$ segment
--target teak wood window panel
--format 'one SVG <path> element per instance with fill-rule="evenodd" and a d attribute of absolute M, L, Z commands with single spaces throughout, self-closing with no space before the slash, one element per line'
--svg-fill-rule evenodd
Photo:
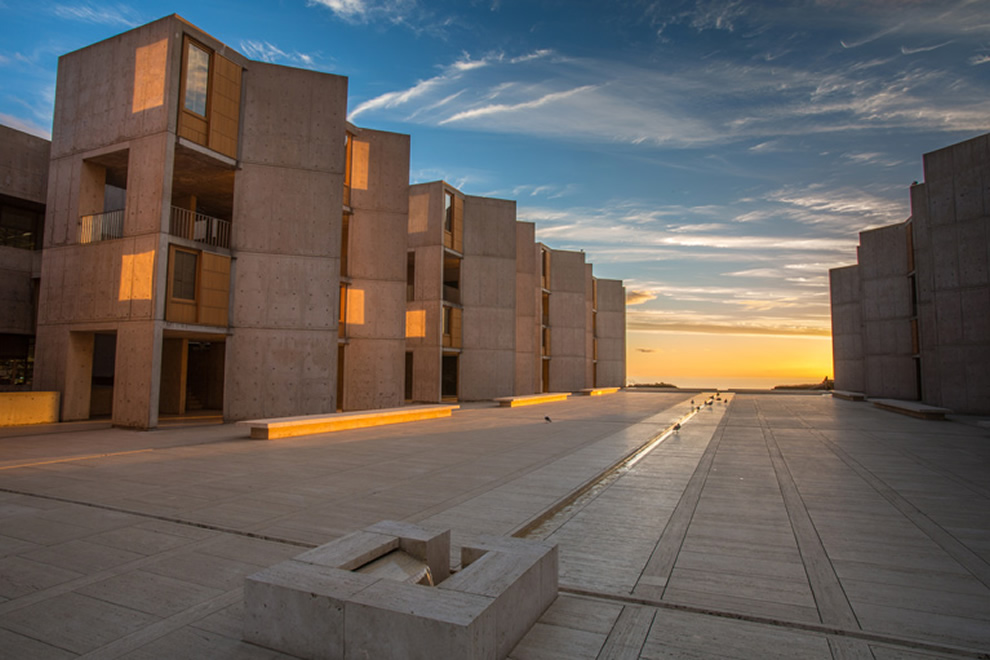
<path fill-rule="evenodd" d="M 463 227 L 464 201 L 453 192 L 445 189 L 444 194 L 443 242 L 445 247 L 453 250 L 459 253 L 463 253 Z"/>
<path fill-rule="evenodd" d="M 443 322 L 442 347 L 447 348 L 462 348 L 462 309 L 444 305 L 442 310 Z"/>
<path fill-rule="evenodd" d="M 187 36 L 183 39 L 178 135 L 232 158 L 237 158 L 242 72 L 240 66 L 216 53 L 204 45 Z"/>
<path fill-rule="evenodd" d="M 230 257 L 171 245 L 169 251 L 167 279 L 166 320 L 170 322 L 226 327 L 229 323 Z"/>

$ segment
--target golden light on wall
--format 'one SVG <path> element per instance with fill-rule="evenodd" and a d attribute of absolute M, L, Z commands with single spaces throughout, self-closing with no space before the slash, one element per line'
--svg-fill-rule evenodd
<path fill-rule="evenodd" d="M 363 290 L 348 287 L 346 301 L 346 321 L 348 325 L 363 325 L 365 318 L 365 296 Z"/>
<path fill-rule="evenodd" d="M 144 253 L 122 255 L 118 301 L 143 300 L 151 300 L 152 296 L 154 276 L 154 265 L 155 251 L 142 252 Z"/>
<path fill-rule="evenodd" d="M 370 143 L 360 141 L 355 139 L 352 143 L 352 159 L 351 182 L 351 188 L 357 190 L 368 190 L 369 165 Z"/>
<path fill-rule="evenodd" d="M 167 40 L 161 40 L 152 44 L 136 48 L 135 60 L 134 88 L 132 106 L 132 112 L 136 113 L 162 106 L 164 101 L 167 55 Z"/>
<path fill-rule="evenodd" d="M 426 338 L 426 314 L 425 310 L 408 310 L 406 313 L 406 338 Z"/>

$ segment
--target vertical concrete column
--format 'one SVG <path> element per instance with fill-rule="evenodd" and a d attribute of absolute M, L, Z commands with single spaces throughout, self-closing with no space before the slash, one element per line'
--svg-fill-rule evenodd
<path fill-rule="evenodd" d="M 146 429 L 157 426 L 161 379 L 162 339 L 162 324 L 154 322 L 134 322 L 121 324 L 117 332 L 114 383 L 113 425 Z"/>
<path fill-rule="evenodd" d="M 527 222 L 516 222 L 516 301 L 515 314 L 516 318 L 515 381 L 514 394 L 521 395 L 537 393 L 539 389 L 540 366 L 541 292 L 539 270 L 539 251 L 535 242 L 535 224 Z"/>
<path fill-rule="evenodd" d="M 348 293 L 346 358 L 338 370 L 343 380 L 343 400 L 337 403 L 344 411 L 402 406 L 406 343 L 405 328 L 409 191 L 409 136 L 363 129 L 353 138 L 353 169 L 352 173 L 349 269 L 351 280 Z"/>
<path fill-rule="evenodd" d="M 94 334 L 89 332 L 64 332 L 67 342 L 65 355 L 63 395 L 62 400 L 62 421 L 87 420 L 90 414 L 94 345 Z"/>

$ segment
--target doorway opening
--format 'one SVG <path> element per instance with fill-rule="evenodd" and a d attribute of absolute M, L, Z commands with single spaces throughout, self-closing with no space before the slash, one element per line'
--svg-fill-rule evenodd
<path fill-rule="evenodd" d="M 454 354 L 445 354 L 442 358 L 441 387 L 441 397 L 444 399 L 452 399 L 456 400 L 458 396 L 458 355 Z"/>

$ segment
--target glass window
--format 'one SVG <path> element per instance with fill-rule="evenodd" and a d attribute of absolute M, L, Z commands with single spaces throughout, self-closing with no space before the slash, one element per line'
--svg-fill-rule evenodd
<path fill-rule="evenodd" d="M 174 250 L 173 258 L 172 298 L 194 301 L 196 297 L 196 276 L 198 256 L 196 253 L 180 250 Z"/>
<path fill-rule="evenodd" d="M 207 94 L 210 59 L 210 53 L 204 49 L 191 42 L 187 42 L 187 50 L 184 105 L 185 109 L 204 117 L 206 116 Z"/>
<path fill-rule="evenodd" d="M 443 307 L 443 335 L 451 335 L 451 323 L 452 307 Z"/>
<path fill-rule="evenodd" d="M 444 230 L 448 232 L 453 232 L 454 194 L 445 190 L 444 199 Z"/>
<path fill-rule="evenodd" d="M 413 301 L 415 297 L 415 252 L 411 251 L 407 253 L 407 301 Z"/>
<path fill-rule="evenodd" d="M 0 203 L 0 245 L 17 248 L 31 250 L 40 248 L 41 229 L 43 214 L 38 211 L 7 205 Z"/>

